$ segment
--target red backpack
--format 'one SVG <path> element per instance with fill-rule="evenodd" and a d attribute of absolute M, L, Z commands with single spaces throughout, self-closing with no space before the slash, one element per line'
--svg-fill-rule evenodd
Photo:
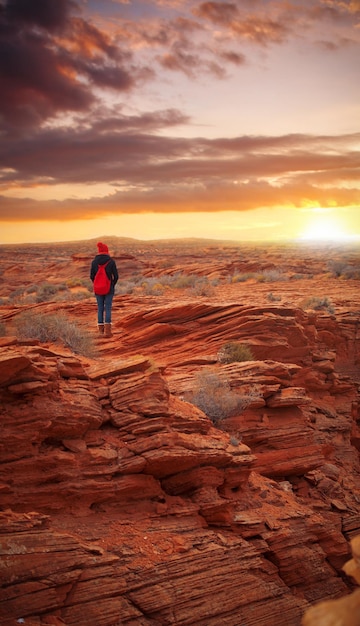
<path fill-rule="evenodd" d="M 110 261 L 102 265 L 98 264 L 98 269 L 93 282 L 94 292 L 97 295 L 107 295 L 110 291 L 111 285 L 111 281 L 106 273 L 106 267 Z"/>

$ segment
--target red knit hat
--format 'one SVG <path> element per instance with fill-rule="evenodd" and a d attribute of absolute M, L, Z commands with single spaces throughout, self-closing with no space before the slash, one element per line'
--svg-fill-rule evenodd
<path fill-rule="evenodd" d="M 100 242 L 98 244 L 97 242 L 97 247 L 100 254 L 108 254 L 109 250 L 107 245 Z"/>

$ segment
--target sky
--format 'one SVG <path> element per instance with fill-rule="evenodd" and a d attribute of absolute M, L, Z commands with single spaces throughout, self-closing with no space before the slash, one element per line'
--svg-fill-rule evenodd
<path fill-rule="evenodd" d="M 360 0 L 242 0 L 207 2 L 188 0 L 0 0 L 0 244 L 81 240 L 109 236 L 130 237 L 143 240 L 190 237 L 246 241 L 325 240 L 360 241 Z"/>

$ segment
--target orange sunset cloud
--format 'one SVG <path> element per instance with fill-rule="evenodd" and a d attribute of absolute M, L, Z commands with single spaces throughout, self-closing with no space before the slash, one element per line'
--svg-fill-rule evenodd
<path fill-rule="evenodd" d="M 285 231 L 290 239 L 300 237 L 307 227 L 305 207 L 336 210 L 348 233 L 360 235 L 357 213 L 360 206 L 359 68 L 355 61 L 360 45 L 358 24 L 360 9 L 352 4 L 333 2 L 266 2 L 142 3 L 44 1 L 40 7 L 29 1 L 7 0 L 0 5 L 0 83 L 3 96 L 0 103 L 1 142 L 0 147 L 0 242 L 21 242 L 35 230 L 21 225 L 41 223 L 42 240 L 54 240 L 54 222 L 61 224 L 62 238 L 81 238 L 85 221 L 92 236 L 114 234 L 114 228 L 125 229 L 120 234 L 139 238 L 183 236 L 182 216 L 188 215 L 186 236 L 216 236 L 273 239 Z M 164 232 L 164 214 L 181 216 Z M 335 237 L 336 229 L 328 229 L 328 237 Z M 218 231 L 226 215 L 227 227 Z M 146 215 L 147 231 L 143 227 L 142 215 Z"/>

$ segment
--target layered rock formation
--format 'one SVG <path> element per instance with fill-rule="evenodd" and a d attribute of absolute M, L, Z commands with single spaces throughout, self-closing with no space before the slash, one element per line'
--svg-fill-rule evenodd
<path fill-rule="evenodd" d="M 291 302 L 277 306 L 260 301 L 243 305 L 253 287 L 240 286 L 242 291 L 209 299 L 181 295 L 177 300 L 126 296 L 114 302 L 114 336 L 107 340 L 94 337 L 100 353 L 93 359 L 74 355 L 64 347 L 6 336 L 0 339 L 0 397 L 1 433 L 0 498 L 1 568 L 0 619 L 3 626 L 52 624 L 69 626 L 162 625 L 238 626 L 242 624 L 299 626 L 311 604 L 353 597 L 355 580 L 351 572 L 342 570 L 351 555 L 349 542 L 360 533 L 358 366 L 358 316 L 354 299 L 333 314 L 303 310 Z M 208 370 L 227 381 L 232 393 L 248 399 L 243 409 L 225 417 L 217 426 L 191 402 L 197 373 Z M 33 314 L 61 309 L 87 327 L 93 316 L 94 303 L 44 303 L 32 306 Z M 238 340 L 251 347 L 255 360 L 221 365 L 216 354 L 225 341 Z M 11 332 L 11 321 L 26 307 L 2 306 L 2 319 Z"/>

